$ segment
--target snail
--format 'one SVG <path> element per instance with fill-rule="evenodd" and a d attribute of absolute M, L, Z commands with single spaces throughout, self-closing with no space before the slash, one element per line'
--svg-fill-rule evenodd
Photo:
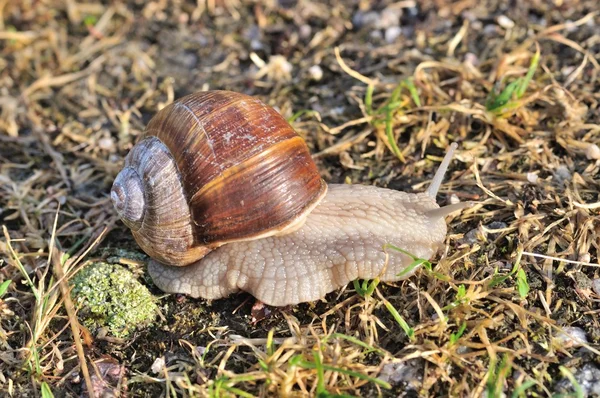
<path fill-rule="evenodd" d="M 207 299 L 223 298 L 239 291 L 249 292 L 258 300 L 273 306 L 282 306 L 317 300 L 354 280 L 379 278 L 384 282 L 408 278 L 415 270 L 400 275 L 414 260 L 400 251 L 384 250 L 384 244 L 392 244 L 417 257 L 430 259 L 444 243 L 447 230 L 445 216 L 464 207 L 463 203 L 440 207 L 434 200 L 457 144 L 452 144 L 426 192 L 412 194 L 374 186 L 325 183 L 311 157 L 307 144 L 277 111 L 252 96 L 226 91 L 206 91 L 188 95 L 163 108 L 150 120 L 140 141 L 130 150 L 111 190 L 111 199 L 120 218 L 131 231 L 137 243 L 151 258 L 147 269 L 156 286 L 167 293 L 179 293 Z"/>

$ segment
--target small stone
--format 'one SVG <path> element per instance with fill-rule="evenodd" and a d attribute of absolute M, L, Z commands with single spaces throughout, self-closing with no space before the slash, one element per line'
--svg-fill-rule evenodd
<path fill-rule="evenodd" d="M 492 230 L 498 230 L 507 228 L 508 226 L 505 222 L 495 221 L 492 222 L 484 226 L 487 227 L 485 228 Z"/>
<path fill-rule="evenodd" d="M 370 26 L 378 24 L 380 17 L 378 13 L 374 11 L 365 12 L 359 11 L 354 14 L 352 21 L 353 25 L 358 29 L 360 29 L 366 26 Z"/>
<path fill-rule="evenodd" d="M 379 30 L 372 30 L 369 35 L 371 39 L 377 41 L 377 40 L 381 40 L 383 37 L 382 32 Z"/>
<path fill-rule="evenodd" d="M 263 49 L 263 45 L 261 41 L 258 39 L 252 39 L 250 42 L 250 48 L 254 51 L 258 51 Z"/>
<path fill-rule="evenodd" d="M 528 172 L 526 175 L 527 181 L 533 184 L 537 183 L 538 177 L 538 175 L 532 172 Z"/>
<path fill-rule="evenodd" d="M 578 347 L 582 345 L 587 343 L 587 339 L 586 334 L 584 330 L 578 327 L 564 327 L 562 332 L 560 332 L 555 336 L 555 340 L 558 345 L 562 348 Z"/>
<path fill-rule="evenodd" d="M 515 25 L 515 24 L 511 19 L 504 15 L 500 15 L 499 17 L 498 15 L 497 21 L 498 25 L 505 29 L 512 29 Z"/>
<path fill-rule="evenodd" d="M 204 355 L 207 350 L 207 348 L 203 346 L 197 346 L 196 348 L 195 346 L 196 353 L 201 356 Z"/>
<path fill-rule="evenodd" d="M 600 296 L 600 278 L 598 278 L 593 280 L 593 289 L 596 294 Z"/>
<path fill-rule="evenodd" d="M 600 159 L 600 148 L 599 146 L 595 144 L 591 144 L 586 148 L 585 152 L 587 159 L 592 160 L 596 160 Z"/>
<path fill-rule="evenodd" d="M 596 396 L 600 394 L 600 369 L 592 363 L 586 363 L 579 369 L 569 369 L 572 373 L 582 391 L 584 397 L 591 396 Z M 568 378 L 564 378 L 557 383 L 555 390 L 556 393 L 560 393 L 575 392 L 575 388 L 572 383 Z"/>
<path fill-rule="evenodd" d="M 307 39 L 311 36 L 312 32 L 312 29 L 310 25 L 308 24 L 304 24 L 299 27 L 299 36 L 303 39 Z"/>
<path fill-rule="evenodd" d="M 456 194 L 452 194 L 449 200 L 450 204 L 456 204 L 460 203 L 460 200 Z"/>
<path fill-rule="evenodd" d="M 386 29 L 384 35 L 385 41 L 390 44 L 395 42 L 400 36 L 402 32 L 402 29 L 398 26 L 393 26 Z"/>
<path fill-rule="evenodd" d="M 165 367 L 165 361 L 164 357 L 160 357 L 156 358 L 151 367 L 151 371 L 155 374 L 160 374 L 163 370 Z"/>
<path fill-rule="evenodd" d="M 377 22 L 376 27 L 381 29 L 385 29 L 393 27 L 399 27 L 400 21 L 402 14 L 402 9 L 398 8 L 393 8 L 389 7 L 381 11 L 379 18 Z"/>
<path fill-rule="evenodd" d="M 384 365 L 377 379 L 379 379 L 397 386 L 401 383 L 406 383 L 405 390 L 416 390 L 422 379 L 423 360 L 412 360 L 412 361 L 396 363 L 388 363 Z"/>
<path fill-rule="evenodd" d="M 473 22 L 477 20 L 478 19 L 476 14 L 469 10 L 465 10 L 462 14 L 462 17 L 470 22 Z"/>
<path fill-rule="evenodd" d="M 485 36 L 489 37 L 497 35 L 499 32 L 497 25 L 492 24 L 488 24 L 483 28 L 483 32 Z"/>
<path fill-rule="evenodd" d="M 583 253 L 578 257 L 578 261 L 586 263 L 590 263 L 591 259 L 591 257 L 589 253 Z"/>
<path fill-rule="evenodd" d="M 110 152 L 114 152 L 116 148 L 115 143 L 112 137 L 106 137 L 102 138 L 98 141 L 98 145 L 100 149 Z"/>
<path fill-rule="evenodd" d="M 479 58 L 475 54 L 468 52 L 470 53 L 466 53 L 464 57 L 464 62 L 474 66 L 478 66 L 480 63 Z"/>
<path fill-rule="evenodd" d="M 558 182 L 562 184 L 563 183 L 568 180 L 570 180 L 572 176 L 571 173 L 568 168 L 564 165 L 559 165 L 555 171 L 554 175 L 557 181 Z"/>
<path fill-rule="evenodd" d="M 318 65 L 314 65 L 309 68 L 309 73 L 311 80 L 315 81 L 319 81 L 321 80 L 323 76 L 323 72 L 322 68 Z"/>
<path fill-rule="evenodd" d="M 478 235 L 479 231 L 477 228 L 471 230 L 464 235 L 463 240 L 465 243 L 472 244 L 476 243 L 479 239 Z"/>

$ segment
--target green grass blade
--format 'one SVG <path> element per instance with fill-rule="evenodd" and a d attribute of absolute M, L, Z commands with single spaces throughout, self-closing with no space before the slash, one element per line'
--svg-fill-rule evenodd
<path fill-rule="evenodd" d="M 54 396 L 48 384 L 45 381 L 41 383 L 41 397 L 44 398 L 53 398 Z"/>
<path fill-rule="evenodd" d="M 9 280 L 4 281 L 0 286 L 0 298 L 3 297 L 7 290 L 9 286 L 12 282 L 13 281 L 9 279 Z"/>
<path fill-rule="evenodd" d="M 525 298 L 527 295 L 530 289 L 525 271 L 521 268 L 520 267 L 517 273 L 517 286 L 519 294 L 521 298 Z"/>
<path fill-rule="evenodd" d="M 405 161 L 404 157 L 397 145 L 396 141 L 393 135 L 392 116 L 392 111 L 388 109 L 386 113 L 385 124 L 385 129 L 387 138 L 393 152 L 398 158 L 403 164 Z"/>
<path fill-rule="evenodd" d="M 370 352 L 376 352 L 380 354 L 384 354 L 384 351 L 378 348 L 372 346 L 352 336 L 340 333 L 334 333 L 329 337 L 334 338 L 340 338 L 348 341 L 359 346 L 364 348 Z"/>
<path fill-rule="evenodd" d="M 385 300 L 384 304 L 390 313 L 409 338 L 411 341 L 414 337 L 414 329 L 412 329 L 389 301 Z"/>
<path fill-rule="evenodd" d="M 417 106 L 417 107 L 421 107 L 421 103 L 419 95 L 416 87 L 414 83 L 413 79 L 409 78 L 405 80 L 405 84 L 410 94 L 413 101 Z"/>
<path fill-rule="evenodd" d="M 314 362 L 315 368 L 317 371 L 317 393 L 327 392 L 326 391 L 324 379 L 324 370 L 323 365 L 321 361 L 320 352 L 315 351 L 314 350 L 313 353 Z"/>
<path fill-rule="evenodd" d="M 401 272 L 396 276 L 400 277 L 404 275 L 407 274 L 412 271 L 417 267 L 427 262 L 427 260 L 421 259 L 416 259 L 407 267 Z"/>
<path fill-rule="evenodd" d="M 270 329 L 268 333 L 266 346 L 267 354 L 268 355 L 270 356 L 273 355 L 274 351 L 273 342 L 274 333 L 274 329 Z"/>
<path fill-rule="evenodd" d="M 520 85 L 522 79 L 517 79 L 506 86 L 502 92 L 498 95 L 492 94 L 492 99 L 486 106 L 487 111 L 495 111 L 505 105 L 511 100 L 513 95 L 516 91 Z"/>
<path fill-rule="evenodd" d="M 38 304 L 41 300 L 40 292 L 36 287 L 20 260 L 18 256 L 12 247 L 10 243 L 10 238 L 6 229 L 4 226 L 5 235 L 7 239 L 7 245 L 10 253 L 14 261 L 22 276 L 26 282 L 29 286 L 35 298 Z"/>
<path fill-rule="evenodd" d="M 367 296 L 371 296 L 375 290 L 375 289 L 379 283 L 379 278 L 376 278 L 372 280 L 368 286 L 368 287 L 365 293 L 366 293 Z"/>
<path fill-rule="evenodd" d="M 573 386 L 575 390 L 575 396 L 578 398 L 583 398 L 586 396 L 585 395 L 582 388 L 575 378 L 573 374 L 565 367 L 563 366 L 559 366 L 560 373 L 570 381 Z"/>
<path fill-rule="evenodd" d="M 223 389 L 238 396 L 246 398 L 252 398 L 255 396 L 250 393 L 244 391 L 240 389 L 233 387 L 223 386 Z"/>
<path fill-rule="evenodd" d="M 308 109 L 304 109 L 295 113 L 288 119 L 288 123 L 292 123 L 297 120 L 300 116 L 304 115 L 308 115 L 310 116 L 316 113 L 315 111 Z"/>
<path fill-rule="evenodd" d="M 357 372 L 349 370 L 339 368 L 325 364 L 321 364 L 323 370 L 331 371 L 347 375 L 371 382 L 376 384 L 386 389 L 391 389 L 391 385 L 383 380 L 376 378 Z M 306 369 L 316 369 L 316 364 L 302 359 L 301 355 L 296 355 L 290 359 L 289 364 L 293 366 L 299 366 Z"/>
<path fill-rule="evenodd" d="M 373 110 L 372 105 L 372 101 L 374 89 L 374 85 L 369 85 L 366 90 L 365 98 L 364 100 L 367 114 L 372 116 Z"/>
<path fill-rule="evenodd" d="M 353 282 L 353 286 L 357 294 L 358 294 L 362 297 L 365 297 L 366 291 L 361 285 L 358 280 L 354 280 Z"/>
<path fill-rule="evenodd" d="M 532 79 L 538 66 L 540 57 L 540 53 L 538 49 L 532 58 L 528 71 L 526 75 L 522 80 L 521 84 L 518 88 L 516 92 L 517 98 L 521 98 L 524 94 Z"/>
<path fill-rule="evenodd" d="M 533 380 L 529 380 L 519 386 L 518 388 L 513 391 L 512 398 L 519 398 L 525 391 L 537 383 Z"/>
<path fill-rule="evenodd" d="M 450 338 L 450 344 L 452 345 L 456 344 L 465 331 L 467 326 L 466 322 L 463 322 L 461 326 L 457 332 L 455 333 L 451 333 Z"/>
<path fill-rule="evenodd" d="M 357 372 L 351 370 L 343 369 L 328 365 L 323 365 L 323 369 L 326 370 L 340 373 L 344 374 L 374 383 L 386 389 L 391 389 L 391 385 L 383 380 L 373 377 Z"/>

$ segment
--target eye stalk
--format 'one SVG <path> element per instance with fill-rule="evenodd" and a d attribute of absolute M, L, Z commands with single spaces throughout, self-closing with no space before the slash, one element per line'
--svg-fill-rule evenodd
<path fill-rule="evenodd" d="M 141 178 L 134 169 L 127 167 L 122 170 L 118 175 L 113 184 L 111 192 L 111 198 L 114 206 L 119 216 L 125 224 L 131 227 L 141 221 L 144 214 L 145 202 L 143 184 Z"/>

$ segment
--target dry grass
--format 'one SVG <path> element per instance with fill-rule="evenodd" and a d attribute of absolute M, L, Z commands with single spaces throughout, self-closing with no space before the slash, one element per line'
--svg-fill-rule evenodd
<path fill-rule="evenodd" d="M 364 4 L 333 1 L 329 6 L 301 1 L 287 8 L 278 3 L 235 0 L 185 2 L 173 1 L 89 3 L 46 0 L 0 1 L 0 201 L 3 238 L 0 242 L 0 393 L 18 396 L 80 395 L 91 391 L 136 396 L 334 396 L 340 394 L 359 396 L 481 396 L 520 395 L 553 396 L 561 379 L 576 392 L 578 370 L 600 360 L 599 292 L 592 287 L 599 276 L 600 203 L 599 33 L 596 1 L 563 1 L 561 7 L 537 1 L 510 7 L 499 1 L 420 1 L 417 16 L 409 16 L 413 1 L 398 2 L 386 11 L 402 9 L 403 36 L 388 44 L 371 27 L 353 27 L 348 23 Z M 446 248 L 432 261 L 434 266 L 397 285 L 358 284 L 329 295 L 325 301 L 261 313 L 251 311 L 252 300 L 246 294 L 214 302 L 162 295 L 145 276 L 137 247 L 113 210 L 107 193 L 123 159 L 154 112 L 185 93 L 210 87 L 256 94 L 288 116 L 310 146 L 327 181 L 373 184 L 411 191 L 424 190 L 448 144 L 460 144 L 439 202 L 474 200 L 474 206 L 450 218 Z M 87 263 L 107 256 L 133 269 L 160 299 L 164 320 L 124 341 L 87 330 L 78 323 L 66 282 Z M 563 337 L 563 330 L 569 337 L 584 332 L 586 342 Z"/>

